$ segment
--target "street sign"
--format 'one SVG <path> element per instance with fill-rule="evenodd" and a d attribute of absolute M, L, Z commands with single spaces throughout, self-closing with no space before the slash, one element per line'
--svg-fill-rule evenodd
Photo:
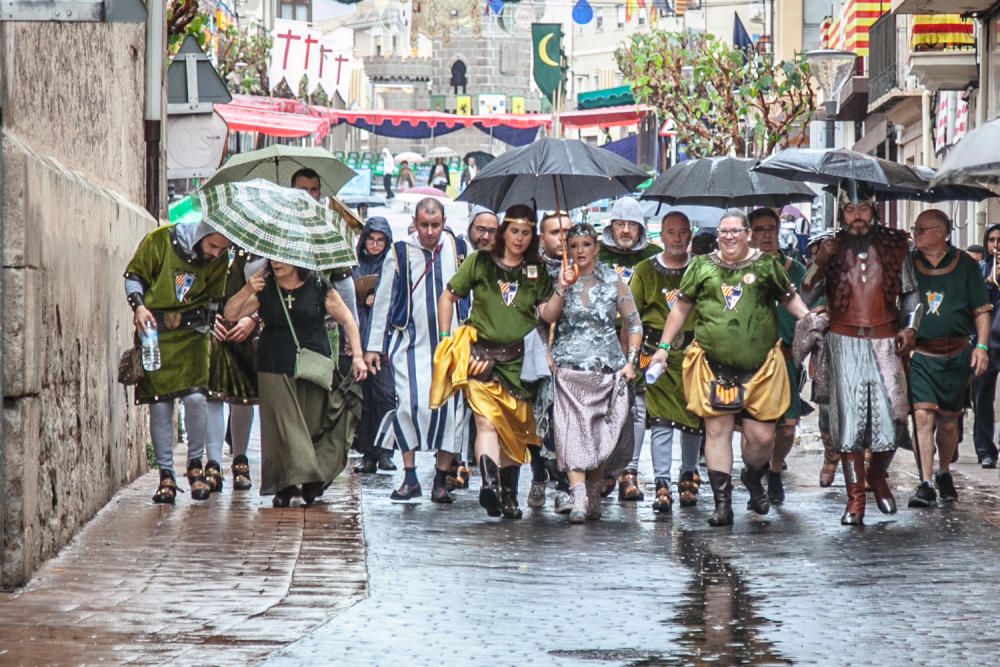
<path fill-rule="evenodd" d="M 215 69 L 208 55 L 201 50 L 195 37 L 187 35 L 167 71 L 167 92 L 168 102 L 167 109 L 169 115 L 212 113 L 214 103 L 226 104 L 233 100 L 224 81 Z"/>
<path fill-rule="evenodd" d="M 226 142 L 228 130 L 226 123 L 217 112 L 208 114 L 191 114 L 169 117 L 167 121 L 166 144 L 166 167 L 168 179 L 197 178 L 208 178 L 218 169 L 221 162 Z"/>

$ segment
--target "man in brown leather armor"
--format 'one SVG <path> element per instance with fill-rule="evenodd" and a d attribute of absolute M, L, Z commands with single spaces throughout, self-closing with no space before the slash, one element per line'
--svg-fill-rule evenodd
<path fill-rule="evenodd" d="M 908 414 L 907 385 L 902 359 L 914 348 L 921 310 L 905 232 L 880 226 L 873 196 L 854 181 L 843 182 L 839 198 L 841 228 L 835 236 L 824 241 L 802 283 L 803 295 L 825 295 L 829 327 L 826 344 L 829 373 L 829 410 L 832 444 L 840 451 L 849 502 L 840 522 L 845 525 L 862 525 L 865 508 L 865 448 L 873 452 L 867 477 L 880 511 L 892 515 L 897 507 L 885 476 L 896 449 L 907 437 L 906 418 Z"/>

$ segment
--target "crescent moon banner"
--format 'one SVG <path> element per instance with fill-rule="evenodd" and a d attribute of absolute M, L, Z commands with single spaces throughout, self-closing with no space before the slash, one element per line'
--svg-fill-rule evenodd
<path fill-rule="evenodd" d="M 563 70 L 561 66 L 562 53 L 561 44 L 561 25 L 556 23 L 532 23 L 533 62 L 533 79 L 543 94 L 555 105 L 554 97 L 557 90 L 561 87 L 563 78 Z"/>

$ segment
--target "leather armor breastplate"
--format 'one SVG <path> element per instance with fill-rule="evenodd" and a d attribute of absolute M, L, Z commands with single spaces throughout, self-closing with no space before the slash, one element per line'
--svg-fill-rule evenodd
<path fill-rule="evenodd" d="M 862 328 L 872 328 L 898 322 L 898 302 L 896 295 L 888 296 L 890 285 L 886 279 L 884 258 L 880 257 L 877 244 L 871 243 L 865 251 L 857 252 L 847 244 L 842 244 L 836 264 L 840 270 L 828 276 L 827 291 L 827 306 L 831 324 Z M 845 300 L 842 296 L 845 280 L 849 289 L 849 297 Z"/>

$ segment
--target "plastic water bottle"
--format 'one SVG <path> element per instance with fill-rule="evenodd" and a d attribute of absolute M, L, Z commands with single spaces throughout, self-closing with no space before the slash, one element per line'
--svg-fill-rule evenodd
<path fill-rule="evenodd" d="M 161 366 L 161 357 L 158 342 L 158 333 L 154 321 L 151 320 L 146 322 L 146 333 L 141 337 L 142 361 L 143 369 L 148 372 L 159 370 Z"/>
<path fill-rule="evenodd" d="M 664 365 L 661 363 L 656 363 L 647 368 L 645 375 L 645 380 L 647 384 L 654 384 L 664 372 Z"/>

